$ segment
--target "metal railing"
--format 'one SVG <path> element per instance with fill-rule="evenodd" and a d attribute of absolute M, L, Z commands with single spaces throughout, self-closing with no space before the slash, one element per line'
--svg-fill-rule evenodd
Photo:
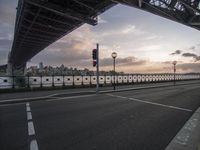
<path fill-rule="evenodd" d="M 5 89 L 26 88 L 34 88 L 55 87 L 65 87 L 88 86 L 92 86 L 96 85 L 97 79 L 96 81 L 96 76 L 0 76 L 0 89 Z M 114 79 L 116 84 L 130 84 L 145 83 L 174 81 L 174 75 L 172 74 L 128 74 L 124 75 L 117 75 L 116 74 L 115 79 L 114 76 L 107 75 L 99 76 L 99 84 L 102 85 L 111 85 L 114 83 Z M 177 81 L 190 80 L 200 80 L 200 74 L 176 74 L 175 80 Z"/>

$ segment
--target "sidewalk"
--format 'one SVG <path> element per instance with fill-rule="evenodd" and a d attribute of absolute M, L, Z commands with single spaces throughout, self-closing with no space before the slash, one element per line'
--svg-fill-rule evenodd
<path fill-rule="evenodd" d="M 195 113 L 192 116 L 186 123 L 178 133 L 173 139 L 170 143 L 165 150 L 200 150 L 200 106 Z"/>

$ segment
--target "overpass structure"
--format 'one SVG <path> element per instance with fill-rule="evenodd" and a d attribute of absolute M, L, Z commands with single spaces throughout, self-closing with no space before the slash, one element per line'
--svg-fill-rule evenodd
<path fill-rule="evenodd" d="M 9 65 L 12 69 L 12 75 L 14 70 L 19 70 L 25 66 L 27 61 L 48 46 L 62 37 L 79 27 L 85 23 L 92 25 L 97 25 L 97 16 L 113 6 L 119 3 L 127 5 L 150 12 L 151 13 L 158 15 L 200 30 L 200 0 L 58 0 L 19 0 L 17 9 L 16 20 L 13 43 L 11 52 L 8 59 Z"/>

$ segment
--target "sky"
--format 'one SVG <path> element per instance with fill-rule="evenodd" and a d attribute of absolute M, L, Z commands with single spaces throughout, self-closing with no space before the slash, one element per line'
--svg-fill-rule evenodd
<path fill-rule="evenodd" d="M 100 70 L 111 70 L 113 61 L 111 55 L 111 53 L 115 51 L 118 55 L 116 61 L 116 71 L 122 71 L 126 73 L 168 73 L 173 72 L 173 67 L 172 63 L 175 59 L 177 62 L 177 72 L 183 73 L 186 72 L 200 72 L 200 31 L 152 14 L 141 10 L 119 4 L 108 10 L 98 17 L 98 25 L 93 26 L 85 24 L 54 43 L 42 51 L 30 60 L 27 64 L 28 66 L 37 65 L 41 62 L 48 66 L 59 66 L 62 64 L 69 67 L 85 68 L 94 69 L 92 66 L 92 49 L 96 48 L 96 43 L 99 43 L 100 47 Z M 15 20 L 17 0 L 0 0 L 0 65 L 7 63 L 7 56 L 9 51 L 11 50 L 13 38 Z"/>

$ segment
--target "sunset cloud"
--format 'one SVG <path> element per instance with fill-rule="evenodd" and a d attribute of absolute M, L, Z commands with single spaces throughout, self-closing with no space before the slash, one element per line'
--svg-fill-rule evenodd
<path fill-rule="evenodd" d="M 200 56 L 197 55 L 193 53 L 183 53 L 182 56 L 185 57 L 193 58 L 195 61 L 199 61 L 200 60 Z"/>
<path fill-rule="evenodd" d="M 178 55 L 182 53 L 182 51 L 180 50 L 176 50 L 176 51 L 170 54 L 171 55 Z"/>

